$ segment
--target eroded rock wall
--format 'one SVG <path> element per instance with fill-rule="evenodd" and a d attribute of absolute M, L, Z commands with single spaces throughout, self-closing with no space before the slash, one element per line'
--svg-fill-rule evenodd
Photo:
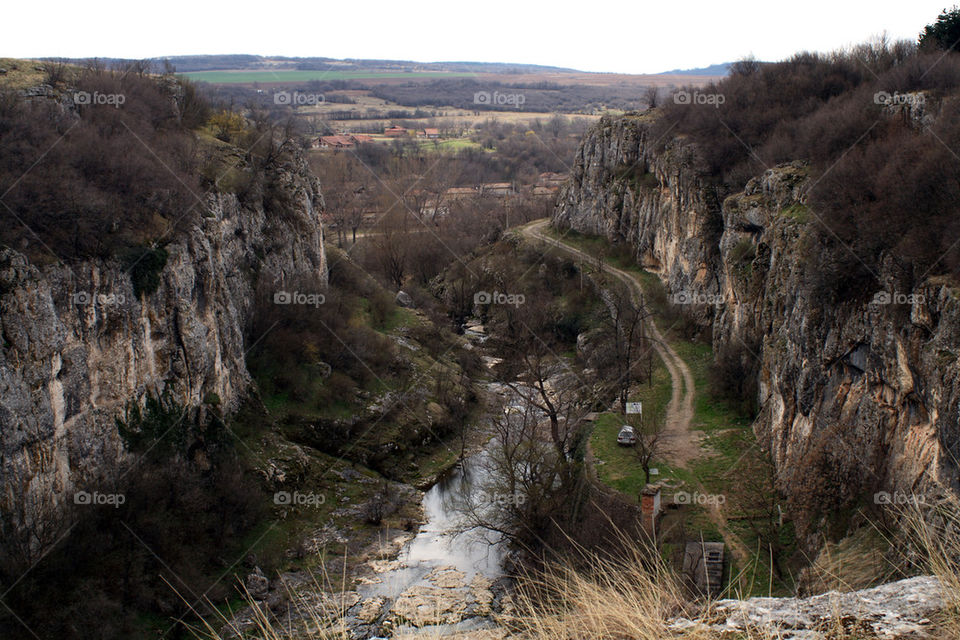
<path fill-rule="evenodd" d="M 241 402 L 251 383 L 244 357 L 253 339 L 246 336 L 256 288 L 282 289 L 289 280 L 313 274 L 324 284 L 327 270 L 320 219 L 323 203 L 318 180 L 310 174 L 303 159 L 294 152 L 290 161 L 271 170 L 292 204 L 281 212 L 242 205 L 233 194 L 208 195 L 199 223 L 164 247 L 168 256 L 155 292 L 136 296 L 128 269 L 118 261 L 88 261 L 77 264 L 32 264 L 26 256 L 10 248 L 0 248 L 0 506 L 8 522 L 34 529 L 39 547 L 59 529 L 58 514 L 77 488 L 108 481 L 119 472 L 123 449 L 115 421 L 129 402 L 142 401 L 147 394 L 168 393 L 184 407 L 200 407 L 214 397 L 228 413 Z"/>

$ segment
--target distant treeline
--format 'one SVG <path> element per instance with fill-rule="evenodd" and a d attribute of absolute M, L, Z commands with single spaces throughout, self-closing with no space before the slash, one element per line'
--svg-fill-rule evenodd
<path fill-rule="evenodd" d="M 264 68 L 295 70 L 347 70 L 351 69 L 419 71 L 447 71 L 484 73 L 529 74 L 548 72 L 572 72 L 576 70 L 558 67 L 508 63 L 464 62 L 444 62 L 426 63 L 398 60 L 358 59 L 338 59 L 323 57 L 292 57 L 274 56 L 268 57 L 245 54 L 223 55 L 191 55 L 150 58 L 147 62 L 161 65 L 168 61 L 179 72 L 218 70 L 255 70 Z M 136 63 L 142 60 L 115 58 L 100 58 L 102 62 L 111 65 Z M 73 64 L 82 65 L 89 59 L 71 58 L 63 61 Z"/>
<path fill-rule="evenodd" d="M 350 100 L 337 96 L 336 92 L 347 90 L 366 90 L 376 97 L 405 107 L 449 107 L 479 111 L 522 111 L 572 113 L 592 113 L 611 109 L 625 111 L 645 108 L 649 104 L 648 88 L 640 85 L 628 84 L 611 86 L 563 85 L 546 82 L 514 83 L 484 82 L 472 79 L 439 79 L 428 82 L 408 82 L 400 84 L 372 84 L 361 81 L 312 81 L 264 90 L 240 85 L 216 85 L 202 84 L 204 94 L 216 103 L 231 105 L 244 105 L 253 101 L 268 107 L 271 102 L 270 92 L 284 90 L 312 91 L 324 94 L 328 102 L 349 103 Z M 333 119 L 365 119 L 366 116 L 344 114 Z"/>
<path fill-rule="evenodd" d="M 510 83 L 487 82 L 470 79 L 443 79 L 424 83 L 382 84 L 368 87 L 374 96 L 402 105 L 415 107 L 431 105 L 456 107 L 466 109 L 511 111 L 518 110 L 544 112 L 578 113 L 609 109 L 628 110 L 646 107 L 645 93 L 648 88 L 635 84 L 626 84 L 614 86 L 563 85 L 546 82 Z"/>

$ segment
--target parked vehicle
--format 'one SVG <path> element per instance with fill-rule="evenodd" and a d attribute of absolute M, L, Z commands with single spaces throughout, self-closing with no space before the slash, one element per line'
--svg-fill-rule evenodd
<path fill-rule="evenodd" d="M 637 442 L 637 438 L 633 427 L 629 425 L 623 425 L 617 437 L 617 441 L 619 445 L 628 446 L 634 446 Z"/>

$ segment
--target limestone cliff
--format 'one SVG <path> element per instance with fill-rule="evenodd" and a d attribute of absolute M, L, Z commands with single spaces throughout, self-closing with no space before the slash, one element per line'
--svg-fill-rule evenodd
<path fill-rule="evenodd" d="M 323 203 L 318 181 L 295 150 L 270 168 L 272 183 L 285 192 L 283 212 L 242 204 L 234 194 L 208 194 L 199 222 L 164 245 L 167 257 L 154 292 L 136 295 L 128 266 L 112 259 L 76 263 L 32 264 L 23 253 L 0 247 L 0 508 L 8 524 L 30 526 L 36 538 L 32 543 L 41 548 L 58 530 L 55 517 L 77 488 L 107 481 L 117 474 L 124 451 L 114 420 L 130 401 L 142 401 L 146 395 L 167 392 L 184 407 L 199 407 L 206 401 L 219 401 L 226 411 L 234 410 L 250 387 L 244 354 L 256 337 L 245 336 L 256 289 L 282 289 L 290 279 L 313 275 L 326 282 L 326 263 L 320 219 Z"/>
<path fill-rule="evenodd" d="M 806 168 L 799 162 L 772 168 L 749 182 L 743 192 L 724 198 L 696 168 L 691 142 L 677 138 L 658 145 L 651 138 L 649 116 L 629 116 L 603 119 L 584 139 L 570 182 L 562 193 L 553 220 L 558 227 L 599 234 L 635 247 L 637 261 L 659 274 L 675 303 L 682 304 L 685 314 L 712 332 L 715 354 L 731 353 L 757 364 L 759 416 L 754 427 L 761 444 L 773 454 L 781 489 L 812 509 L 849 506 L 882 490 L 894 504 L 914 497 L 931 502 L 946 488 L 956 489 L 960 399 L 960 297 L 945 278 L 929 277 L 913 290 L 903 291 L 884 270 L 875 289 L 855 299 L 822 297 L 811 283 L 808 256 L 824 250 L 815 243 L 816 214 L 805 205 Z"/>

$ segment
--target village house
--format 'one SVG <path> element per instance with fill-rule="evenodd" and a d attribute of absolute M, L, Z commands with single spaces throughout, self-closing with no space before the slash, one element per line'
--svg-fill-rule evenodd
<path fill-rule="evenodd" d="M 567 180 L 567 175 L 562 173 L 550 172 L 545 172 L 538 175 L 537 186 L 550 187 L 560 187 Z"/>
<path fill-rule="evenodd" d="M 342 150 L 355 146 L 355 143 L 351 140 L 349 136 L 343 135 L 332 135 L 330 136 L 321 136 L 318 140 L 318 147 L 322 149 Z"/>
<path fill-rule="evenodd" d="M 384 130 L 384 135 L 388 137 L 403 137 L 408 135 L 408 131 L 402 127 L 394 125 Z"/>
<path fill-rule="evenodd" d="M 359 144 L 374 142 L 371 136 L 359 134 L 342 134 L 338 135 L 320 136 L 314 145 L 314 147 L 322 149 L 330 149 L 336 151 L 351 148 Z"/>
<path fill-rule="evenodd" d="M 485 183 L 480 186 L 480 196 L 508 196 L 513 194 L 514 192 L 512 184 L 508 182 L 502 183 Z"/>

